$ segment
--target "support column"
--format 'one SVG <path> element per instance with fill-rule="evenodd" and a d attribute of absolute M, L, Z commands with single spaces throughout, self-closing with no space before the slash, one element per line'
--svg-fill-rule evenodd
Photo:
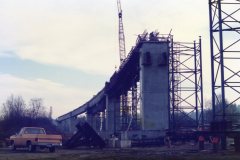
<path fill-rule="evenodd" d="M 95 131 L 99 131 L 100 129 L 100 127 L 98 123 L 101 123 L 99 122 L 100 120 L 99 113 L 87 113 L 87 122 Z"/>
<path fill-rule="evenodd" d="M 77 118 L 76 117 L 72 117 L 70 118 L 65 120 L 61 122 L 63 127 L 63 132 L 65 133 L 72 134 L 76 131 L 76 127 L 75 126 L 77 123 Z"/>
<path fill-rule="evenodd" d="M 93 127 L 93 114 L 88 112 L 87 112 L 86 116 L 86 120 L 88 124 L 92 127 Z"/>
<path fill-rule="evenodd" d="M 142 99 L 141 104 L 141 108 L 140 106 L 141 111 L 142 129 L 145 130 L 162 130 L 168 129 L 169 120 L 168 117 L 168 64 L 169 46 L 169 42 L 165 42 L 147 43 L 143 44 L 140 55 L 140 79 L 141 95 Z"/>
<path fill-rule="evenodd" d="M 115 133 L 120 130 L 120 97 L 116 98 L 109 98 L 107 95 L 106 97 L 106 131 L 109 132 L 110 135 Z"/>
<path fill-rule="evenodd" d="M 101 112 L 101 116 L 100 114 L 101 120 L 100 131 L 105 131 L 106 129 L 106 111 L 104 110 L 105 111 Z"/>
<path fill-rule="evenodd" d="M 95 113 L 92 117 L 92 128 L 96 131 L 98 131 L 97 127 L 98 115 L 96 114 Z"/>
<path fill-rule="evenodd" d="M 78 122 L 78 121 L 77 117 L 73 117 L 71 118 L 70 119 L 71 126 L 70 129 L 71 133 L 73 133 L 77 131 L 76 125 Z"/>
<path fill-rule="evenodd" d="M 61 128 L 62 132 L 66 134 L 66 133 L 70 133 L 69 132 L 68 124 L 66 120 L 65 120 L 61 122 Z"/>

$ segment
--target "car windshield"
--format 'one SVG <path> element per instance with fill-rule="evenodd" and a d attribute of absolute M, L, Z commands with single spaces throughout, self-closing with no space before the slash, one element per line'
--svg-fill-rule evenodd
<path fill-rule="evenodd" d="M 46 134 L 44 130 L 41 128 L 26 128 L 24 132 L 26 134 Z"/>

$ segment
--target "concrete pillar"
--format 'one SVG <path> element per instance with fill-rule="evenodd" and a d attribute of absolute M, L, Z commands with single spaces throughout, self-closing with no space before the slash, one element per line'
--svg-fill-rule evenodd
<path fill-rule="evenodd" d="M 158 42 L 154 43 L 144 43 L 140 51 L 140 85 L 141 95 L 142 99 L 140 107 L 141 111 L 142 127 L 143 130 L 163 130 L 168 129 L 168 71 L 168 67 L 169 43 L 165 42 Z"/>
<path fill-rule="evenodd" d="M 120 112 L 120 97 L 116 97 L 118 98 L 115 98 L 114 102 L 115 100 L 115 108 L 114 106 L 115 110 L 115 132 L 116 132 L 120 131 L 121 127 L 121 123 L 120 125 L 121 122 L 120 117 L 121 119 Z"/>
<path fill-rule="evenodd" d="M 88 112 L 87 112 L 86 116 L 86 120 L 88 124 L 92 127 L 93 125 L 93 114 Z"/>
<path fill-rule="evenodd" d="M 71 126 L 70 129 L 71 133 L 75 133 L 77 130 L 76 125 L 78 122 L 78 121 L 77 117 L 73 117 L 71 118 L 70 119 Z"/>
<path fill-rule="evenodd" d="M 60 121 L 58 125 L 60 129 L 63 133 L 68 133 L 68 130 L 66 121 L 61 121 L 61 123 Z"/>
<path fill-rule="evenodd" d="M 116 98 L 108 98 L 108 96 L 106 96 L 106 131 L 110 134 L 112 134 L 120 130 L 120 97 Z"/>
<path fill-rule="evenodd" d="M 93 127 L 95 130 L 96 131 L 100 131 L 101 127 L 101 121 L 100 112 L 99 112 L 95 114 L 93 118 Z"/>
<path fill-rule="evenodd" d="M 87 113 L 87 122 L 95 131 L 99 131 L 100 128 L 98 123 L 99 123 L 100 120 L 99 113 L 94 114 L 92 113 Z"/>
<path fill-rule="evenodd" d="M 100 119 L 101 117 L 100 131 L 105 131 L 106 129 L 106 114 L 104 113 L 106 113 L 105 109 L 102 113 L 101 111 Z"/>
<path fill-rule="evenodd" d="M 76 117 L 72 117 L 70 118 L 65 120 L 61 122 L 61 125 L 64 133 L 71 134 L 72 134 L 77 130 L 75 126 L 77 123 L 78 122 Z"/>
<path fill-rule="evenodd" d="M 92 117 L 92 127 L 95 131 L 99 130 L 97 128 L 97 115 L 95 113 Z"/>

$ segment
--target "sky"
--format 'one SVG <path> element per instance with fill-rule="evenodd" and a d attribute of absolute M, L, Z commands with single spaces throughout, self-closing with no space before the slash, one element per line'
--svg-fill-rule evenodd
<path fill-rule="evenodd" d="M 46 107 L 52 106 L 53 110 L 53 117 L 57 117 L 70 111 L 81 105 L 103 88 L 105 83 L 110 77 L 119 65 L 118 42 L 118 28 L 117 5 L 116 0 L 5 0 L 0 0 L 0 105 L 4 103 L 11 94 L 22 97 L 27 101 L 33 98 L 42 98 Z M 171 29 L 176 41 L 192 42 L 202 35 L 203 47 L 204 95 L 205 99 L 210 99 L 210 70 L 209 33 L 208 0 L 202 0 L 195 1 L 190 0 L 122 0 L 123 18 L 127 53 L 135 44 L 137 35 L 142 33 L 145 29 L 149 31 L 157 31 L 163 34 L 168 34 Z"/>

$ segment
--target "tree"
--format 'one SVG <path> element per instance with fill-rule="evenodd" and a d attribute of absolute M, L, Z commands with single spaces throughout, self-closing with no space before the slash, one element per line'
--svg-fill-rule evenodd
<path fill-rule="evenodd" d="M 239 116 L 236 116 L 240 114 L 240 109 L 238 105 L 234 103 L 233 104 L 229 104 L 228 100 L 225 100 L 227 106 L 225 110 L 226 118 L 226 120 L 231 121 L 233 122 L 231 123 L 239 123 Z M 210 99 L 209 101 L 208 99 L 207 104 L 204 110 L 205 119 L 208 123 L 212 121 L 213 114 L 212 113 L 212 103 Z M 217 95 L 217 100 L 215 106 L 215 111 L 216 115 L 221 115 L 223 114 L 222 103 L 221 95 Z M 217 120 L 222 120 L 222 117 L 220 116 L 218 116 L 214 119 Z"/>
<path fill-rule="evenodd" d="M 40 98 L 34 98 L 30 100 L 29 105 L 27 111 L 28 117 L 35 119 L 39 117 L 46 117 L 46 113 L 45 108 L 43 105 L 43 100 Z"/>
<path fill-rule="evenodd" d="M 25 115 L 26 113 L 26 106 L 25 102 L 21 96 L 14 97 L 12 94 L 3 105 L 3 115 L 2 115 L 4 119 L 13 118 L 19 118 Z"/>

